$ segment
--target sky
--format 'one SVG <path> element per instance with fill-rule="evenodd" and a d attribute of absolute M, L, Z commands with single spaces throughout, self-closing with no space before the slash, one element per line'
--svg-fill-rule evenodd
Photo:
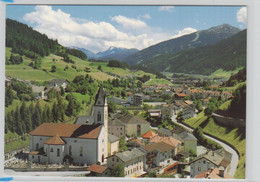
<path fill-rule="evenodd" d="M 232 6 L 103 6 L 73 6 L 65 5 L 61 6 L 33 5 L 7 5 L 6 10 L 6 17 L 29 25 L 35 30 L 45 34 L 50 38 L 55 39 L 64 46 L 71 47 L 73 46 L 87 49 L 95 53 L 106 50 L 111 47 L 136 48 L 140 50 L 163 41 L 179 37 L 183 35 L 206 29 L 223 24 L 228 24 L 241 29 L 245 29 L 247 25 L 247 11 L 246 7 Z"/>

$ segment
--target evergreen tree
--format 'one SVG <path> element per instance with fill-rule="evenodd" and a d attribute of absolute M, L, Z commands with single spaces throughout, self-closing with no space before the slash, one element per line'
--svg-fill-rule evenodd
<path fill-rule="evenodd" d="M 14 97 L 12 89 L 9 87 L 8 86 L 5 90 L 5 107 L 7 107 L 12 104 Z"/>
<path fill-rule="evenodd" d="M 23 128 L 22 119 L 21 118 L 20 111 L 17 105 L 15 113 L 15 120 L 16 128 L 15 132 L 19 135 L 22 135 L 24 133 Z"/>
<path fill-rule="evenodd" d="M 53 118 L 52 111 L 51 113 L 49 106 L 46 111 L 47 119 L 46 123 L 47 122 L 50 123 L 48 122 L 53 122 Z"/>
<path fill-rule="evenodd" d="M 57 123 L 60 117 L 57 105 L 56 100 L 53 104 L 52 111 L 53 121 Z"/>

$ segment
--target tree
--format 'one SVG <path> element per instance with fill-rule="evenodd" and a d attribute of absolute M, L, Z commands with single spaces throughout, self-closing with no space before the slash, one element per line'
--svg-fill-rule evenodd
<path fill-rule="evenodd" d="M 57 123 L 60 117 L 59 109 L 58 108 L 56 100 L 53 104 L 52 111 L 53 121 L 55 121 Z"/>
<path fill-rule="evenodd" d="M 111 113 L 115 113 L 117 109 L 117 108 L 116 104 L 110 101 L 108 101 L 108 112 Z"/>
<path fill-rule="evenodd" d="M 201 112 L 203 110 L 202 105 L 200 100 L 199 100 L 197 101 L 196 102 L 195 108 L 199 111 L 197 112 Z"/>
<path fill-rule="evenodd" d="M 51 72 L 54 72 L 52 73 L 56 72 L 56 66 L 54 64 L 51 68 Z"/>
<path fill-rule="evenodd" d="M 102 71 L 102 66 L 100 65 L 96 68 L 102 72 L 103 70 Z"/>
<path fill-rule="evenodd" d="M 124 172 L 124 168 L 122 164 L 116 164 L 112 170 L 111 172 L 111 176 L 116 177 L 124 177 L 125 176 Z"/>
<path fill-rule="evenodd" d="M 12 104 L 14 97 L 14 95 L 12 89 L 9 87 L 5 89 L 5 107 L 7 107 Z"/>
<path fill-rule="evenodd" d="M 126 145 L 126 141 L 124 140 L 126 140 L 124 136 L 122 136 L 119 141 L 119 151 L 124 151 L 128 150 L 128 147 Z"/>
<path fill-rule="evenodd" d="M 179 112 L 178 112 L 177 116 L 177 120 L 178 122 L 182 122 L 184 120 L 183 117 L 182 111 L 181 111 Z"/>
<path fill-rule="evenodd" d="M 80 110 L 81 109 L 80 104 L 77 100 L 77 98 L 71 94 L 70 94 L 66 96 L 66 99 L 69 101 L 66 111 L 65 110 L 66 115 L 71 116 L 76 116 Z"/>
<path fill-rule="evenodd" d="M 207 107 L 204 111 L 205 115 L 207 116 L 211 116 L 213 112 L 214 113 L 217 109 L 217 108 L 215 104 L 211 102 L 210 102 Z"/>

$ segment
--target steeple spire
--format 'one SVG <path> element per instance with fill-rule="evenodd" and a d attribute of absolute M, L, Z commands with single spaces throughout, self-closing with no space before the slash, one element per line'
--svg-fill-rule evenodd
<path fill-rule="evenodd" d="M 101 85 L 96 96 L 95 101 L 95 106 L 103 106 L 107 104 L 106 101 L 106 94 L 104 90 L 102 85 Z"/>

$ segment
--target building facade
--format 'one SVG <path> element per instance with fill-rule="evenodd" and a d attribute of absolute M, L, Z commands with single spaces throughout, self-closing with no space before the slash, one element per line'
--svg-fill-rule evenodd
<path fill-rule="evenodd" d="M 96 96 L 93 115 L 88 117 L 93 118 L 93 123 L 77 124 L 49 123 L 44 123 L 29 133 L 30 141 L 30 147 L 29 160 L 33 162 L 40 163 L 62 163 L 66 162 L 71 163 L 86 164 L 90 165 L 95 163 L 106 164 L 106 158 L 108 155 L 108 110 L 106 94 L 101 86 Z"/>

